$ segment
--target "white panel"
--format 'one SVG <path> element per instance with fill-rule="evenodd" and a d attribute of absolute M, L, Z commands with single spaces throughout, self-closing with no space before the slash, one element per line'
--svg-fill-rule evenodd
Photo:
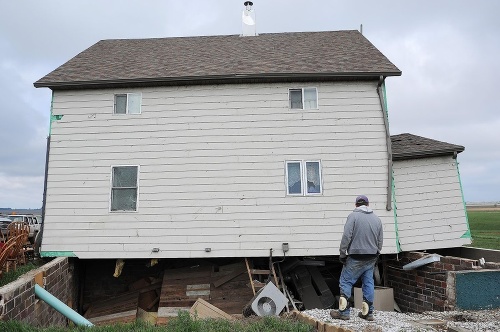
<path fill-rule="evenodd" d="M 394 162 L 394 171 L 399 238 L 402 250 L 420 250 L 461 246 L 468 241 L 461 238 L 468 229 L 465 212 L 456 165 L 456 161 L 450 157 L 442 157 L 426 158 Z"/>
<path fill-rule="evenodd" d="M 327 83 L 224 85 L 180 87 L 165 87 L 54 92 L 54 114 L 64 115 L 61 120 L 53 122 L 47 193 L 47 206 L 42 251 L 70 251 L 83 258 L 129 258 L 152 257 L 151 249 L 155 246 L 161 249 L 156 257 L 222 257 L 269 256 L 269 247 L 281 252 L 281 242 L 290 243 L 290 255 L 336 255 L 346 217 L 353 208 L 353 198 L 361 193 L 370 197 L 372 207 L 383 220 L 386 240 L 384 252 L 396 252 L 393 211 L 385 211 L 387 179 L 387 157 L 384 123 L 374 82 Z M 138 211 L 129 213 L 109 213 L 110 166 L 124 163 L 140 165 Z M 323 194 L 312 197 L 290 197 L 285 194 L 284 164 L 286 160 L 320 160 L 322 167 Z M 288 88 L 317 86 L 319 110 L 292 110 L 288 108 Z M 113 97 L 115 93 L 142 93 L 142 114 L 113 115 Z M 211 253 L 204 253 L 205 246 L 213 249 Z"/>

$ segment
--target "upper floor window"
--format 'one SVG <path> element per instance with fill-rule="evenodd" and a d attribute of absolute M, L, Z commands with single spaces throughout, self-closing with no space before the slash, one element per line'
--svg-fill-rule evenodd
<path fill-rule="evenodd" d="M 292 109 L 318 109 L 318 101 L 317 88 L 300 88 L 298 89 L 289 89 L 289 107 Z"/>
<path fill-rule="evenodd" d="M 321 168 L 320 161 L 286 161 L 286 175 L 287 195 L 305 195 L 322 194 Z"/>
<path fill-rule="evenodd" d="M 126 94 L 116 94 L 114 102 L 114 114 L 141 114 L 141 93 L 128 93 Z"/>
<path fill-rule="evenodd" d="M 112 169 L 111 203 L 111 211 L 137 211 L 138 185 L 138 166 L 114 166 Z"/>

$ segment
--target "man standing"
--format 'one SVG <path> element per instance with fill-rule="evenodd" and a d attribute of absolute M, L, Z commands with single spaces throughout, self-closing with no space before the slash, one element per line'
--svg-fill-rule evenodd
<path fill-rule="evenodd" d="M 346 320 L 350 320 L 350 309 L 348 301 L 352 294 L 352 287 L 361 276 L 363 299 L 362 311 L 358 316 L 369 321 L 373 321 L 374 281 L 373 274 L 375 265 L 383 244 L 383 232 L 381 220 L 369 207 L 369 202 L 367 196 L 361 195 L 356 198 L 355 204 L 356 208 L 349 215 L 346 222 L 343 235 L 340 246 L 340 261 L 344 264 L 342 270 L 340 278 L 340 290 L 341 294 L 339 302 L 339 310 L 332 310 L 330 314 L 332 318 Z"/>

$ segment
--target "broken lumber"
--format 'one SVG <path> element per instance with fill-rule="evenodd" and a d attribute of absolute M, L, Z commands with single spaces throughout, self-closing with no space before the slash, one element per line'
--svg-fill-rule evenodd
<path fill-rule="evenodd" d="M 208 318 L 213 318 L 217 319 L 220 318 L 230 320 L 235 320 L 235 318 L 225 312 L 221 310 L 215 306 L 200 298 L 194 303 L 195 304 L 191 307 L 190 312 L 191 316 L 194 316 L 201 319 Z"/>
<path fill-rule="evenodd" d="M 233 272 L 213 282 L 213 284 L 216 288 L 235 278 L 246 271 L 246 269 L 245 268 L 241 268 L 241 269 L 233 271 Z"/>
<path fill-rule="evenodd" d="M 110 314 L 99 316 L 94 317 L 89 319 L 89 321 L 98 326 L 107 325 L 111 325 L 119 323 L 131 323 L 135 321 L 137 313 L 137 309 L 132 310 L 127 311 Z"/>
<path fill-rule="evenodd" d="M 156 325 L 157 323 L 158 313 L 156 312 L 148 312 L 144 310 L 139 307 L 137 310 L 137 319 L 140 320 L 144 321 L 152 325 Z"/>

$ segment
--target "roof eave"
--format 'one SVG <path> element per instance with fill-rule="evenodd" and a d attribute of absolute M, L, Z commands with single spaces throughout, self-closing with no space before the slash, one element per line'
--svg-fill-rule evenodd
<path fill-rule="evenodd" d="M 415 159 L 431 157 L 435 157 L 447 155 L 452 155 L 457 154 L 462 152 L 466 149 L 465 148 L 461 146 L 457 146 L 457 148 L 451 149 L 445 149 L 437 151 L 428 151 L 400 153 L 393 153 L 392 158 L 393 161 Z"/>
<path fill-rule="evenodd" d="M 257 81 L 270 82 L 286 80 L 304 80 L 308 79 L 315 80 L 364 79 L 379 79 L 380 77 L 401 76 L 401 71 L 389 71 L 387 72 L 378 72 L 362 73 L 358 72 L 346 73 L 294 73 L 252 74 L 211 75 L 205 76 L 167 77 L 157 78 L 142 78 L 128 79 L 106 80 L 78 81 L 68 81 L 58 82 L 44 81 L 40 80 L 34 83 L 35 88 L 47 87 L 53 89 L 64 89 L 95 88 L 117 86 L 135 86 L 160 85 L 164 84 L 169 85 L 201 84 L 222 83 L 233 83 L 249 81 Z"/>

